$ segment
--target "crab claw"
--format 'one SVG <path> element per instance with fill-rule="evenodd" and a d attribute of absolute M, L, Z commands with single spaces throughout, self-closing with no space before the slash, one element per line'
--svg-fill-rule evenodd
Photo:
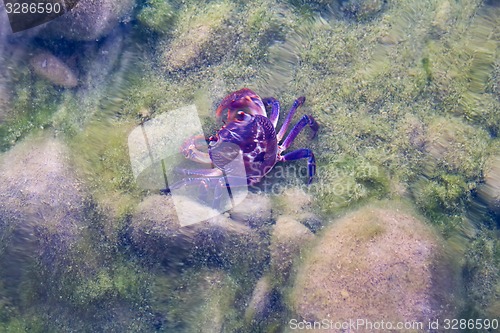
<path fill-rule="evenodd" d="M 230 122 L 234 120 L 236 116 L 238 111 L 242 111 L 249 114 L 254 115 L 262 115 L 267 117 L 265 107 L 261 99 L 256 93 L 251 90 L 247 88 L 243 88 L 225 97 L 216 111 L 216 115 L 219 120 L 222 117 L 224 112 L 227 110 L 227 117 L 226 121 Z"/>

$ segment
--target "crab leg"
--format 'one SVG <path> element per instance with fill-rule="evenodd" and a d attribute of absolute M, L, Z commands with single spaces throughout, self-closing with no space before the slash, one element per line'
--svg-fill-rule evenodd
<path fill-rule="evenodd" d="M 216 168 L 210 169 L 191 169 L 179 168 L 175 168 L 175 171 L 182 174 L 187 175 L 195 176 L 208 177 L 221 177 L 224 175 L 223 174 L 222 170 Z"/>
<path fill-rule="evenodd" d="M 181 188 L 185 186 L 199 186 L 201 185 L 205 187 L 210 187 L 216 185 L 220 178 L 206 178 L 188 177 L 190 178 L 185 178 L 178 181 L 174 183 L 166 189 L 160 191 L 163 193 L 170 193 L 172 189 L 173 190 Z"/>
<path fill-rule="evenodd" d="M 281 146 L 280 147 L 280 151 L 283 151 L 287 149 L 293 142 L 297 136 L 303 129 L 308 124 L 313 132 L 312 138 L 311 139 L 315 137 L 317 132 L 319 128 L 318 124 L 312 116 L 304 115 L 300 120 L 293 128 L 288 135 Z"/>
<path fill-rule="evenodd" d="M 188 138 L 184 143 L 181 150 L 182 154 L 188 159 L 200 163 L 211 164 L 212 162 L 208 153 L 201 151 L 197 148 L 203 145 L 206 147 L 207 145 L 204 136 L 200 135 L 199 135 Z"/>
<path fill-rule="evenodd" d="M 166 189 L 160 191 L 163 193 L 169 193 L 173 189 L 177 189 L 181 188 L 185 186 L 194 186 L 201 185 L 204 187 L 210 187 L 217 186 L 222 180 L 222 185 L 225 187 L 234 187 L 247 186 L 247 178 L 239 176 L 228 176 L 224 177 L 221 170 L 215 169 L 221 172 L 220 175 L 216 175 L 215 172 L 213 177 L 207 176 L 206 178 L 198 177 L 190 177 L 182 179 L 174 183 Z M 214 169 L 205 169 L 211 171 Z M 188 168 L 183 170 L 189 170 Z M 198 171 L 204 171 L 203 169 Z M 227 178 L 227 184 L 225 178 Z"/>
<path fill-rule="evenodd" d="M 278 134 L 277 133 L 277 138 L 278 142 L 280 142 L 286 132 L 295 113 L 298 107 L 299 107 L 304 104 L 305 100 L 305 96 L 304 98 L 303 96 L 296 99 L 293 104 Z"/>
<path fill-rule="evenodd" d="M 279 101 L 272 97 L 267 98 L 263 99 L 263 102 L 265 106 L 271 105 L 271 113 L 269 117 L 269 119 L 273 125 L 274 128 L 276 128 L 278 122 L 280 109 L 280 105 Z"/>
<path fill-rule="evenodd" d="M 212 203 L 212 208 L 216 209 L 220 207 L 221 199 L 223 195 L 223 188 L 226 188 L 226 183 L 224 179 L 225 178 L 219 178 L 216 184 L 215 185 L 214 195 Z"/>
<path fill-rule="evenodd" d="M 302 148 L 304 149 L 299 149 L 286 154 L 285 155 L 280 157 L 280 161 L 289 161 L 301 159 L 306 158 L 308 159 L 307 163 L 308 167 L 308 173 L 309 179 L 308 184 L 312 184 L 311 183 L 316 172 L 316 167 L 315 158 L 313 152 L 309 149 Z"/>

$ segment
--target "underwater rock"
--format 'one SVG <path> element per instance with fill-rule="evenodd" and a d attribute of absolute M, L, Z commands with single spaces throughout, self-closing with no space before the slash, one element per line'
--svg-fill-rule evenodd
<path fill-rule="evenodd" d="M 72 40 L 81 41 L 92 41 L 97 40 L 105 36 L 117 25 L 124 20 L 131 12 L 135 4 L 135 0 L 123 0 L 119 1 L 107 0 L 80 0 L 70 12 L 54 20 L 47 23 L 42 35 L 50 38 L 55 37 L 61 37 Z"/>
<path fill-rule="evenodd" d="M 307 193 L 302 188 L 289 188 L 283 192 L 280 196 L 276 198 L 275 207 L 278 213 L 289 216 L 307 227 L 314 232 L 321 228 L 323 223 L 321 220 L 313 211 L 312 202 L 313 204 L 313 198 L 311 194 Z"/>
<path fill-rule="evenodd" d="M 294 188 L 287 189 L 281 194 L 279 198 L 278 208 L 281 212 L 285 214 L 294 215 L 303 211 L 310 209 L 313 199 L 311 195 L 305 192 L 302 188 Z"/>
<path fill-rule="evenodd" d="M 154 32 L 160 34 L 165 34 L 169 32 L 172 28 L 172 24 L 175 18 L 176 11 L 169 1 L 161 0 L 147 0 L 147 6 L 144 7 L 137 16 L 138 21 L 144 26 Z"/>
<path fill-rule="evenodd" d="M 252 193 L 248 193 L 247 197 L 233 209 L 229 211 L 230 217 L 233 220 L 244 224 L 249 226 L 253 228 L 261 226 L 272 222 L 272 205 L 271 200 L 268 196 Z"/>
<path fill-rule="evenodd" d="M 374 322 L 383 319 L 387 321 L 425 321 L 443 315 L 451 315 L 455 310 L 452 301 L 456 296 L 458 272 L 452 272 L 443 256 L 441 241 L 423 222 L 388 203 L 389 208 L 376 208 L 366 207 L 342 218 L 324 230 L 323 235 L 300 264 L 290 297 L 290 305 L 297 315 L 306 320 L 322 320 L 334 314 L 337 322 L 349 321 L 353 316 Z"/>
<path fill-rule="evenodd" d="M 433 161 L 428 161 L 436 165 L 430 165 L 431 176 L 435 166 L 441 166 L 451 172 L 457 172 L 461 173 L 468 178 L 477 178 L 481 176 L 485 161 L 489 135 L 482 129 L 468 125 L 455 118 L 437 117 L 428 126 L 425 148 L 426 152 L 433 157 Z"/>
<path fill-rule="evenodd" d="M 231 322 L 234 321 L 234 306 L 237 287 L 234 281 L 223 272 L 219 271 L 205 273 L 204 280 L 200 285 L 200 294 L 203 301 L 199 303 L 198 312 L 191 323 L 194 326 L 192 332 L 225 332 L 227 327 L 231 327 Z"/>
<path fill-rule="evenodd" d="M 154 260 L 167 264 L 171 262 L 177 262 L 184 259 L 192 254 L 194 235 L 192 228 L 181 228 L 177 217 L 175 208 L 171 196 L 153 195 L 144 199 L 137 208 L 131 223 L 129 232 L 132 243 L 142 252 L 148 255 Z"/>
<path fill-rule="evenodd" d="M 10 97 L 7 90 L 7 85 L 6 80 L 4 80 L 0 75 L 0 124 L 4 121 L 7 115 L 9 104 Z"/>
<path fill-rule="evenodd" d="M 82 73 L 84 73 L 80 79 L 80 81 L 83 87 L 90 87 L 99 90 L 109 77 L 112 71 L 116 66 L 120 59 L 124 55 L 123 48 L 123 29 L 116 28 L 100 43 L 98 49 L 96 43 L 89 43 L 88 48 L 84 52 L 86 55 L 81 65 L 82 67 Z M 116 77 L 113 83 L 118 79 Z"/>
<path fill-rule="evenodd" d="M 495 155 L 490 158 L 487 162 L 484 174 L 484 183 L 478 189 L 478 193 L 480 197 L 488 203 L 489 208 L 497 214 L 500 214 L 500 155 Z"/>
<path fill-rule="evenodd" d="M 447 32 L 451 25 L 452 15 L 452 10 L 451 6 L 450 1 L 446 0 L 439 4 L 435 15 L 432 24 L 434 31 L 438 36 L 442 35 Z"/>
<path fill-rule="evenodd" d="M 426 140 L 425 135 L 425 130 L 422 122 L 416 117 L 412 115 L 408 115 L 405 120 L 403 124 L 410 146 L 420 151 L 426 150 L 425 149 Z"/>
<path fill-rule="evenodd" d="M 55 85 L 60 86 L 66 88 L 75 88 L 78 84 L 78 79 L 74 73 L 65 63 L 55 56 L 47 52 L 43 52 L 36 55 L 30 60 L 30 64 L 34 72 L 39 76 L 49 81 Z"/>
<path fill-rule="evenodd" d="M 217 216 L 200 222 L 185 226 L 180 225 L 171 196 L 153 195 L 146 198 L 139 206 L 132 219 L 129 232 L 132 243 L 144 254 L 148 255 L 151 259 L 161 262 L 166 265 L 179 262 L 186 259 L 195 258 L 199 260 L 213 260 L 224 266 L 238 265 L 244 263 L 259 263 L 265 259 L 265 242 L 261 241 L 257 233 L 247 226 L 231 220 L 224 215 L 212 214 L 209 207 L 185 198 L 184 205 L 189 205 L 193 211 L 204 210 L 208 215 Z M 252 256 L 247 255 L 251 250 Z"/>
<path fill-rule="evenodd" d="M 359 20 L 364 20 L 373 18 L 374 16 L 382 10 L 385 4 L 385 0 L 340 0 L 340 6 L 341 10 L 349 16 L 352 16 Z"/>
<path fill-rule="evenodd" d="M 86 203 L 83 190 L 69 165 L 67 147 L 57 139 L 40 137 L 32 137 L 18 144 L 8 152 L 0 155 L 0 239 L 4 248 L 4 258 L 0 262 L 8 267 L 0 267 L 0 274 L 7 271 L 11 274 L 26 274 L 27 266 L 31 264 L 32 260 L 37 260 L 39 270 L 45 270 L 52 274 L 66 266 L 65 262 L 70 259 L 68 254 L 72 247 L 80 238 L 82 224 L 84 220 Z"/>
<path fill-rule="evenodd" d="M 184 332 L 236 332 L 234 325 L 238 325 L 237 318 L 236 295 L 239 288 L 235 280 L 222 270 L 201 268 L 188 268 L 175 278 L 164 276 L 157 276 L 156 281 L 151 285 L 152 292 L 151 299 L 152 307 L 158 318 L 156 326 L 158 331 Z"/>
<path fill-rule="evenodd" d="M 290 216 L 280 216 L 277 220 L 272 233 L 270 252 L 270 262 L 271 270 L 275 278 L 281 281 L 286 281 L 289 277 L 293 262 L 294 259 L 300 254 L 301 248 L 316 237 L 314 235 L 310 230 Z"/>
<path fill-rule="evenodd" d="M 225 28 L 224 24 L 230 17 L 230 13 L 234 6 L 229 2 L 222 2 L 220 3 L 212 3 L 197 10 L 189 9 L 179 14 L 178 25 L 174 38 L 163 46 L 164 49 L 162 61 L 168 71 L 174 71 L 188 69 L 206 63 L 212 64 L 224 55 L 227 51 L 233 47 L 232 42 L 235 37 L 230 28 Z"/>
<path fill-rule="evenodd" d="M 268 240 L 262 237 L 254 230 L 247 226 L 234 221 L 223 215 L 220 215 L 189 227 L 195 230 L 196 234 L 195 240 L 196 248 L 195 256 L 200 260 L 211 263 L 218 267 L 230 268 L 234 268 L 239 272 L 247 270 L 253 273 L 257 273 L 268 257 Z"/>
<path fill-rule="evenodd" d="M 269 314 L 272 301 L 272 290 L 271 277 L 268 275 L 264 275 L 258 280 L 256 285 L 253 291 L 251 298 L 245 311 L 245 318 L 248 322 L 252 321 L 259 322 L 265 319 Z"/>
<path fill-rule="evenodd" d="M 9 58 L 8 51 L 9 47 L 8 42 L 8 36 L 7 31 L 9 31 L 9 25 L 6 13 L 0 13 L 0 124 L 4 121 L 8 111 L 8 106 L 10 99 L 10 94 L 7 88 L 8 81 L 7 59 Z"/>

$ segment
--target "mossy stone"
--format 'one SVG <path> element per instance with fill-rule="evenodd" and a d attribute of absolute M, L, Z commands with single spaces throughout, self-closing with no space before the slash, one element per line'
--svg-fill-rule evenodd
<path fill-rule="evenodd" d="M 140 12 L 137 16 L 140 23 L 154 32 L 161 34 L 169 33 L 172 29 L 173 23 L 175 19 L 175 11 L 172 5 L 168 1 L 164 0 L 148 0 L 146 5 Z"/>
<path fill-rule="evenodd" d="M 345 13 L 350 16 L 354 16 L 358 20 L 365 20 L 373 18 L 374 16 L 382 10 L 385 4 L 386 0 L 340 0 L 341 10 Z"/>
<path fill-rule="evenodd" d="M 446 314 L 451 314 L 456 310 L 450 300 L 454 298 L 452 286 L 458 281 L 456 273 L 451 271 L 444 275 L 442 269 L 449 265 L 442 261 L 442 240 L 422 221 L 398 204 L 388 202 L 382 207 L 364 207 L 334 222 L 322 232 L 321 236 L 299 265 L 294 285 L 288 296 L 289 304 L 298 317 L 308 320 L 322 320 L 335 313 L 335 320 L 344 321 L 352 319 L 353 312 L 358 317 L 374 321 L 382 319 L 389 321 L 420 320 L 425 322 L 429 318 Z"/>
<path fill-rule="evenodd" d="M 461 174 L 467 179 L 477 179 L 481 176 L 486 158 L 487 149 L 489 142 L 488 134 L 482 129 L 463 123 L 460 119 L 447 117 L 437 117 L 431 121 L 427 129 L 426 151 L 433 159 L 430 163 L 443 168 L 450 172 L 456 172 Z M 431 165 L 431 174 L 433 169 Z"/>
<path fill-rule="evenodd" d="M 234 8 L 234 4 L 227 1 L 218 1 L 202 7 L 195 6 L 191 7 L 187 7 L 179 13 L 176 29 L 173 39 L 169 39 L 163 43 L 163 49 L 162 62 L 168 71 L 184 70 L 202 64 L 206 64 L 215 61 L 221 57 L 231 44 L 233 35 L 226 25 Z"/>

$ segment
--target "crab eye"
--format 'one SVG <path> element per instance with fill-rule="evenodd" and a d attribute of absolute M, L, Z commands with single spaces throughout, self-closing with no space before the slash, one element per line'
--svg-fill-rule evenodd
<path fill-rule="evenodd" d="M 239 121 L 243 121 L 245 118 L 245 113 L 242 111 L 238 111 L 236 115 L 236 120 Z"/>

